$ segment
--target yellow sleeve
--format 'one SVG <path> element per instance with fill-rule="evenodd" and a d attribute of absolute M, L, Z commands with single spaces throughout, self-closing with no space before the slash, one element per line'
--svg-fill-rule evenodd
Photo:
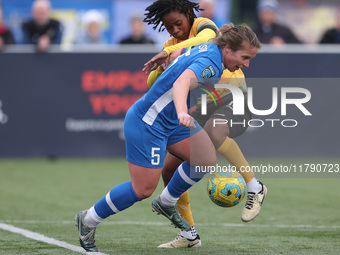
<path fill-rule="evenodd" d="M 239 69 L 232 73 L 229 83 L 238 87 L 244 92 L 246 92 L 247 88 L 245 77 L 244 73 L 243 73 L 242 69 Z"/>
<path fill-rule="evenodd" d="M 154 83 L 157 79 L 163 72 L 163 70 L 162 72 L 159 66 L 158 68 L 150 73 L 147 80 L 148 87 L 150 88 L 152 87 Z"/>
<path fill-rule="evenodd" d="M 197 45 L 202 43 L 207 42 L 211 39 L 216 37 L 216 32 L 211 29 L 204 29 L 196 35 L 196 37 L 191 38 L 177 44 L 170 46 L 167 47 L 163 49 L 169 55 L 174 51 L 181 48 L 185 48 L 191 46 Z"/>

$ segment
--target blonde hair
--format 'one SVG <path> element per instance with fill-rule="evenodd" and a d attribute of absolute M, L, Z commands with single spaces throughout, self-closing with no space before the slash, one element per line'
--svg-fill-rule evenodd
<path fill-rule="evenodd" d="M 256 35 L 250 27 L 246 25 L 240 25 L 234 26 L 231 22 L 230 24 L 226 24 L 221 27 L 220 29 L 220 33 L 217 37 L 212 40 L 219 48 L 223 48 L 227 45 L 229 45 L 230 49 L 233 51 L 237 51 L 243 48 L 244 46 L 243 42 L 249 42 L 250 45 L 257 48 L 261 48 L 261 44 Z"/>

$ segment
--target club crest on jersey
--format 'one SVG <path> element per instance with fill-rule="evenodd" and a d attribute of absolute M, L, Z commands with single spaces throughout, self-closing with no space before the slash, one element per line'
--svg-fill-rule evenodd
<path fill-rule="evenodd" d="M 203 68 L 202 74 L 202 76 L 205 80 L 206 79 L 210 78 L 216 75 L 216 72 L 213 66 L 209 65 L 211 66 L 209 66 L 204 69 Z"/>

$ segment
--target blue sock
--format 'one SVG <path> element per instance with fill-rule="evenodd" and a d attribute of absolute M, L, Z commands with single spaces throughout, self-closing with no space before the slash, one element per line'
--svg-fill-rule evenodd
<path fill-rule="evenodd" d="M 135 202 L 140 201 L 133 189 L 130 181 L 120 184 L 109 191 L 109 193 L 100 200 L 94 205 L 94 209 L 98 216 L 102 219 L 104 219 L 125 209 L 133 205 Z"/>
<path fill-rule="evenodd" d="M 181 195 L 183 193 L 199 181 L 204 177 L 204 174 L 198 174 L 194 172 L 194 167 L 190 166 L 185 160 L 178 168 L 171 179 L 167 186 L 167 189 L 171 196 L 175 198 L 179 198 Z M 195 175 L 195 178 L 191 177 Z"/>

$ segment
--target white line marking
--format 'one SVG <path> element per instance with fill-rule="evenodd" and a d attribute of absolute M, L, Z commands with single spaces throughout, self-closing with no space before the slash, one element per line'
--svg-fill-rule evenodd
<path fill-rule="evenodd" d="M 340 229 L 340 225 L 296 225 L 274 224 L 263 224 L 241 223 L 196 223 L 197 226 L 211 226 L 234 227 L 239 227 L 262 228 L 306 228 L 327 229 Z M 131 221 L 107 221 L 100 224 L 107 225 L 144 225 L 161 226 L 165 226 L 170 224 L 166 221 L 162 222 L 153 222 Z M 23 224 L 74 224 L 74 221 L 51 221 L 29 220 L 0 220 L 0 222 Z"/>
<path fill-rule="evenodd" d="M 14 233 L 22 235 L 28 238 L 46 243 L 54 245 L 71 250 L 77 252 L 87 254 L 87 252 L 82 248 L 68 243 L 51 238 L 45 236 L 41 234 L 27 230 L 10 225 L 3 223 L 0 222 L 0 229 Z M 91 255 L 106 255 L 105 253 L 97 252 L 93 252 L 95 253 L 91 253 Z"/>

